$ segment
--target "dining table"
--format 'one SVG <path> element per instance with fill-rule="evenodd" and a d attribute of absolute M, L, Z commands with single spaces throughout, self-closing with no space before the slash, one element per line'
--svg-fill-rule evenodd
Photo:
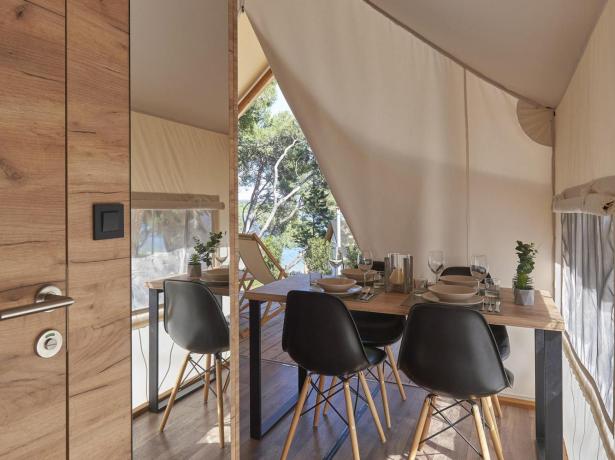
<path fill-rule="evenodd" d="M 230 292 L 229 283 L 212 282 L 204 277 L 191 277 L 186 274 L 182 274 L 159 279 L 152 280 L 145 283 L 149 293 L 148 318 L 148 364 L 148 409 L 152 412 L 159 412 L 165 409 L 168 400 L 159 398 L 159 323 L 161 311 L 160 304 L 161 300 L 161 296 L 164 292 L 164 281 L 169 280 L 192 281 L 200 282 L 207 286 L 222 306 L 222 297 L 228 297 Z M 203 379 L 198 379 L 180 389 L 176 397 L 176 401 L 203 387 L 204 383 Z M 212 371 L 212 382 L 215 377 Z"/>
<path fill-rule="evenodd" d="M 550 294 L 545 291 L 536 291 L 534 306 L 522 306 L 514 304 L 513 289 L 500 288 L 500 312 L 481 311 L 488 324 L 516 327 L 534 330 L 535 378 L 535 425 L 537 458 L 542 459 L 563 459 L 562 347 L 562 334 L 564 330 L 564 321 Z M 249 302 L 249 360 L 250 378 L 249 383 L 250 437 L 257 440 L 261 439 L 285 417 L 295 407 L 301 386 L 307 374 L 305 369 L 297 367 L 298 379 L 297 393 L 282 405 L 276 403 L 274 407 L 267 407 L 262 397 L 261 342 L 261 305 L 265 302 L 285 302 L 288 293 L 293 290 L 312 291 L 309 275 L 298 274 L 249 290 L 245 295 Z M 356 296 L 340 298 L 349 310 L 400 315 L 407 315 L 415 304 L 426 302 L 420 295 L 380 290 L 368 301 L 362 301 Z M 349 434 L 346 427 L 324 458 L 332 459 Z M 360 418 L 365 409 L 365 405 L 357 412 L 356 419 Z"/>

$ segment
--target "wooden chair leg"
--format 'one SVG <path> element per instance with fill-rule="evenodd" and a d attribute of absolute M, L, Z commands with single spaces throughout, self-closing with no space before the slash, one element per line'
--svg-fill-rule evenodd
<path fill-rule="evenodd" d="M 159 430 L 161 433 L 164 429 L 166 424 L 171 410 L 173 406 L 183 378 L 184 373 L 187 365 L 190 358 L 190 353 L 187 353 L 181 365 L 175 385 L 173 389 L 169 398 L 168 403 L 163 416 Z"/>
<path fill-rule="evenodd" d="M 419 450 L 423 449 L 425 440 L 428 436 L 430 425 L 434 410 L 435 410 L 433 406 L 435 406 L 437 400 L 437 396 L 433 396 L 431 400 L 430 407 L 428 411 L 427 415 L 421 436 L 421 440 L 419 446 Z"/>
<path fill-rule="evenodd" d="M 204 382 L 204 401 L 206 405 L 208 402 L 208 398 L 211 381 L 210 369 L 211 365 L 211 354 L 207 354 L 206 359 L 205 367 Z"/>
<path fill-rule="evenodd" d="M 333 389 L 337 380 L 337 377 L 333 376 L 330 385 L 327 395 L 327 399 L 324 405 L 323 412 L 323 416 L 326 416 L 330 403 L 329 401 L 332 396 L 334 392 Z"/>
<path fill-rule="evenodd" d="M 224 448 L 225 444 L 224 433 L 224 407 L 223 396 L 222 373 L 222 369 L 221 358 L 219 355 L 215 357 L 216 386 L 217 400 L 218 424 L 219 426 L 219 437 L 220 447 Z"/>
<path fill-rule="evenodd" d="M 495 419 L 490 397 L 486 397 L 481 399 L 483 410 L 487 424 L 489 428 L 492 442 L 496 455 L 497 460 L 504 460 L 504 456 L 498 429 L 497 424 Z"/>
<path fill-rule="evenodd" d="M 480 446 L 483 460 L 490 460 L 490 455 L 483 427 L 483 422 L 478 404 L 472 402 L 472 414 L 474 419 L 475 425 L 476 430 L 478 435 Z"/>
<path fill-rule="evenodd" d="M 491 399 L 493 407 L 494 407 L 496 416 L 500 418 L 502 417 L 502 411 L 497 393 L 496 395 L 491 395 Z"/>
<path fill-rule="evenodd" d="M 361 370 L 358 374 L 360 382 L 362 387 L 371 413 L 378 432 L 382 443 L 386 443 L 386 438 L 381 424 L 377 410 L 375 405 L 367 382 L 364 374 Z"/>
<path fill-rule="evenodd" d="M 360 456 L 358 442 L 356 426 L 355 424 L 354 411 L 349 383 L 346 379 L 343 383 L 348 424 L 350 434 L 353 457 L 354 460 L 360 460 Z"/>
<path fill-rule="evenodd" d="M 399 373 L 394 355 L 391 346 L 385 346 L 385 350 L 390 364 L 398 387 L 402 400 L 405 401 L 407 400 L 405 392 Z"/>
<path fill-rule="evenodd" d="M 305 379 L 296 405 L 293 417 L 289 431 L 284 445 L 282 454 L 280 458 L 284 460 L 287 458 L 290 448 L 292 442 L 294 438 L 296 430 L 307 396 L 310 385 L 310 375 L 308 374 Z"/>
<path fill-rule="evenodd" d="M 320 412 L 320 404 L 322 400 L 321 392 L 323 393 L 325 380 L 323 375 L 320 375 L 318 381 L 318 388 L 319 392 L 317 393 L 315 405 L 314 410 L 313 427 L 318 427 Z"/>
<path fill-rule="evenodd" d="M 422 436 L 427 415 L 431 408 L 432 395 L 428 395 L 425 399 L 418 419 L 414 434 L 412 443 L 409 452 L 409 460 L 414 460 L 416 457 Z"/>
<path fill-rule="evenodd" d="M 378 376 L 380 384 L 380 388 L 381 392 L 382 400 L 387 428 L 391 429 L 391 421 L 388 401 L 388 397 L 384 373 L 384 363 L 377 366 Z"/>

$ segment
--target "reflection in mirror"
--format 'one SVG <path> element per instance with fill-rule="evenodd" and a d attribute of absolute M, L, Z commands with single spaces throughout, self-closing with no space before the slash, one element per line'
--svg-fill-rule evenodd
<path fill-rule="evenodd" d="M 229 161 L 228 4 L 219 0 L 182 0 L 181 5 L 167 0 L 130 0 L 131 22 L 131 125 L 132 311 L 132 365 L 133 455 L 135 459 L 164 458 L 230 458 L 230 435 L 229 270 Z"/>

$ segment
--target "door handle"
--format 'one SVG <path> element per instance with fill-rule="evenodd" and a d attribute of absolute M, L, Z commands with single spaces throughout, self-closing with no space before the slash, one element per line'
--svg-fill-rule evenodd
<path fill-rule="evenodd" d="M 33 303 L 28 305 L 0 311 L 0 320 L 6 320 L 37 313 L 51 311 L 56 309 L 70 306 L 74 303 L 74 299 L 70 297 L 62 295 L 61 291 L 58 287 L 51 285 L 47 285 L 40 288 L 37 292 Z"/>

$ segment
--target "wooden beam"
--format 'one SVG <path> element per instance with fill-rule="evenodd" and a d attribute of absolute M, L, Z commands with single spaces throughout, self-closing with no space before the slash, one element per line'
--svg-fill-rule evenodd
<path fill-rule="evenodd" d="M 270 82 L 273 78 L 273 72 L 269 66 L 265 71 L 256 81 L 239 102 L 238 110 L 239 112 L 239 116 L 243 115 L 252 103 Z"/>
<path fill-rule="evenodd" d="M 175 193 L 141 192 L 131 192 L 131 209 L 201 209 L 220 210 L 225 208 L 225 204 L 221 202 L 218 195 L 191 194 Z"/>

